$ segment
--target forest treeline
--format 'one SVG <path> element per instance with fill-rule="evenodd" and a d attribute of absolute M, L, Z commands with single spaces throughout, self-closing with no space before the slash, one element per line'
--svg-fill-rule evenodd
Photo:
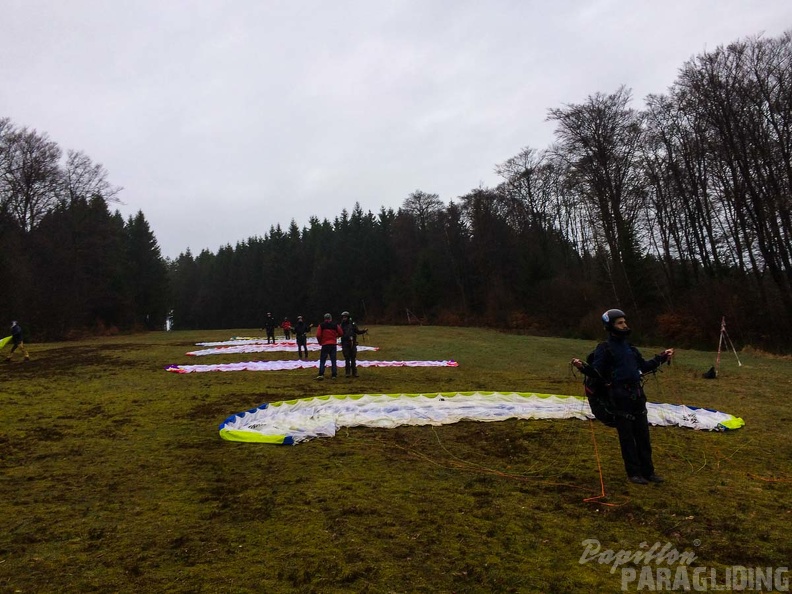
<path fill-rule="evenodd" d="M 105 171 L 79 152 L 63 156 L 47 137 L 0 119 L 0 218 L 0 272 L 4 281 L 0 309 L 26 320 L 41 335 L 62 336 L 88 329 L 159 326 L 172 308 L 177 328 L 259 328 L 266 313 L 318 321 L 322 313 L 347 309 L 366 323 L 424 323 L 487 326 L 536 333 L 593 338 L 601 335 L 600 312 L 613 306 L 625 309 L 642 336 L 681 346 L 714 346 L 724 315 L 732 338 L 766 348 L 789 350 L 792 337 L 792 32 L 773 38 L 750 37 L 696 56 L 682 66 L 672 86 L 663 94 L 651 95 L 636 109 L 629 88 L 591 95 L 583 102 L 550 109 L 547 116 L 555 125 L 555 143 L 543 149 L 528 147 L 495 168 L 502 181 L 496 187 L 479 187 L 446 203 L 437 195 L 420 189 L 408 194 L 400 208 L 364 213 L 358 204 L 329 221 L 312 218 L 305 227 L 273 225 L 260 236 L 195 255 L 188 251 L 165 262 L 142 212 L 126 221 L 108 209 L 119 190 L 108 183 Z"/>
<path fill-rule="evenodd" d="M 0 289 L 0 309 L 7 325 L 12 319 L 20 321 L 28 336 L 41 340 L 80 337 L 90 333 L 101 333 L 140 328 L 160 328 L 169 304 L 168 264 L 163 260 L 156 240 L 142 212 L 125 220 L 119 213 L 110 211 L 109 204 L 115 201 L 120 189 L 110 184 L 106 170 L 83 153 L 70 150 L 65 153 L 47 134 L 16 126 L 7 118 L 0 118 Z"/>

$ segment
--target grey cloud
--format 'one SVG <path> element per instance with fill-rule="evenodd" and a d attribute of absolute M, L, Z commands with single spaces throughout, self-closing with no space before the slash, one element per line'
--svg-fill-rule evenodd
<path fill-rule="evenodd" d="M 760 32 L 776 36 L 792 23 L 792 4 L 786 0 L 721 0 L 641 2 L 618 0 L 544 2 L 519 0 L 486 2 L 413 1 L 191 2 L 0 1 L 4 21 L 0 44 L 0 116 L 45 132 L 63 148 L 81 150 L 108 169 L 112 183 L 123 186 L 124 215 L 143 210 L 167 256 L 174 257 L 189 247 L 194 253 L 266 233 L 271 225 L 306 224 L 309 216 L 332 217 L 360 202 L 365 210 L 397 206 L 418 187 L 449 201 L 481 184 L 495 185 L 494 166 L 530 145 L 542 149 L 552 141 L 552 127 L 545 120 L 547 110 L 623 84 L 633 88 L 637 107 L 646 94 L 666 90 L 684 61 L 708 48 Z"/>

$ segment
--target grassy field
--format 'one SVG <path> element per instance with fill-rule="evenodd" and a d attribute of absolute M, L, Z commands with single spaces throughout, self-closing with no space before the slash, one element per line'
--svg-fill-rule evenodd
<path fill-rule="evenodd" d="M 458 592 L 619 592 L 622 572 L 597 561 L 581 563 L 585 539 L 598 539 L 603 549 L 638 551 L 642 543 L 658 543 L 696 554 L 695 566 L 788 566 L 792 557 L 792 443 L 790 395 L 792 359 L 741 351 L 742 368 L 727 354 L 717 381 L 700 378 L 714 361 L 714 353 L 683 350 L 646 388 L 650 400 L 704 406 L 742 416 L 747 426 L 727 434 L 652 427 L 656 467 L 668 481 L 659 487 L 626 483 L 614 429 L 583 421 L 514 421 L 389 429 L 343 428 L 336 437 L 290 446 L 231 443 L 218 438 L 218 424 L 228 416 L 265 402 L 331 393 L 399 393 L 481 390 L 581 394 L 580 378 L 573 377 L 567 361 L 594 348 L 593 342 L 508 335 L 486 330 L 427 327 L 373 327 L 366 343 L 382 348 L 359 359 L 456 359 L 459 368 L 361 369 L 358 380 L 314 381 L 315 371 L 209 373 L 181 375 L 163 371 L 170 363 L 209 363 L 293 357 L 282 353 L 186 358 L 197 342 L 261 333 L 257 330 L 152 333 L 69 343 L 29 344 L 32 361 L 7 363 L 0 373 L 0 592 Z M 599 458 L 607 496 L 602 503 L 584 501 L 601 493 Z M 644 354 L 653 354 L 662 345 L 641 345 Z"/>

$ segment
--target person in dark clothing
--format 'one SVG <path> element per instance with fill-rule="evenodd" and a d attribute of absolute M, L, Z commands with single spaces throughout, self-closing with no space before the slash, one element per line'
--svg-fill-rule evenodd
<path fill-rule="evenodd" d="M 602 314 L 602 320 L 609 335 L 607 341 L 600 344 L 595 351 L 592 363 L 593 370 L 607 383 L 610 400 L 614 413 L 622 457 L 629 482 L 637 484 L 660 483 L 664 480 L 654 472 L 645 394 L 643 389 L 642 374 L 655 371 L 660 365 L 673 357 L 674 349 L 668 349 L 648 360 L 643 359 L 641 352 L 626 340 L 631 331 L 627 323 L 625 313 L 618 309 L 611 309 Z M 586 364 L 579 359 L 573 359 L 572 364 L 582 371 Z"/>
<path fill-rule="evenodd" d="M 316 336 L 318 341 L 321 346 L 319 373 L 316 379 L 323 381 L 326 363 L 329 356 L 331 363 L 331 379 L 337 378 L 337 340 L 343 333 L 340 326 L 332 321 L 332 315 L 327 312 L 324 316 L 324 320 L 318 327 Z"/>
<path fill-rule="evenodd" d="M 275 338 L 274 334 L 275 328 L 277 324 L 271 313 L 268 312 L 264 322 L 264 328 L 266 332 L 267 344 L 275 343 Z"/>
<path fill-rule="evenodd" d="M 357 352 L 357 336 L 367 333 L 367 329 L 359 329 L 354 321 L 352 320 L 348 311 L 344 311 L 341 315 L 342 320 L 340 326 L 343 333 L 341 339 L 342 353 L 345 360 L 345 377 L 358 377 L 356 360 Z"/>
<path fill-rule="evenodd" d="M 5 360 L 6 362 L 10 362 L 15 351 L 19 349 L 24 357 L 23 361 L 29 361 L 30 359 L 29 354 L 24 345 L 23 338 L 23 332 L 21 327 L 17 321 L 12 321 L 11 328 L 11 338 L 12 346 L 10 351 Z"/>
<path fill-rule="evenodd" d="M 305 359 L 308 360 L 307 338 L 307 334 L 312 327 L 312 324 L 308 324 L 304 321 L 302 316 L 298 316 L 294 329 L 298 353 L 298 358 L 302 360 L 302 349 L 305 353 Z"/>

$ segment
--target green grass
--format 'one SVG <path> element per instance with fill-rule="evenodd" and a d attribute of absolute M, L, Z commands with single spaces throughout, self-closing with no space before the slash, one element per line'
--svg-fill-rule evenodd
<path fill-rule="evenodd" d="M 508 335 L 487 330 L 427 327 L 374 327 L 366 341 L 382 350 L 360 353 L 360 359 L 456 359 L 459 368 L 360 369 L 360 379 L 314 382 L 312 371 L 177 374 L 162 370 L 169 363 L 202 363 L 284 358 L 286 354 L 256 354 L 186 358 L 197 342 L 261 333 L 253 330 L 154 333 L 69 343 L 29 344 L 32 362 L 4 364 L 0 380 L 0 592 L 619 592 L 621 574 L 595 562 L 580 564 L 584 539 L 597 538 L 604 548 L 638 550 L 641 543 L 670 542 L 677 550 L 695 552 L 699 566 L 785 566 L 792 557 L 792 504 L 791 359 L 743 351 L 741 368 L 730 354 L 724 356 L 719 380 L 702 380 L 701 375 L 714 361 L 714 353 L 681 350 L 672 366 L 646 384 L 649 400 L 712 407 L 745 418 L 745 428 L 730 433 L 705 433 L 675 428 L 652 428 L 656 467 L 668 481 L 660 486 L 635 486 L 625 482 L 615 432 L 597 423 L 562 421 L 467 422 L 441 427 L 343 428 L 336 437 L 289 447 L 225 442 L 218 437 L 218 424 L 229 415 L 266 402 L 331 393 L 379 393 L 486 390 L 581 394 L 581 381 L 570 374 L 569 358 L 588 354 L 593 342 Z M 608 505 L 583 500 L 601 493 L 592 435 L 596 436 Z M 657 345 L 641 347 L 645 355 L 660 349 Z"/>

